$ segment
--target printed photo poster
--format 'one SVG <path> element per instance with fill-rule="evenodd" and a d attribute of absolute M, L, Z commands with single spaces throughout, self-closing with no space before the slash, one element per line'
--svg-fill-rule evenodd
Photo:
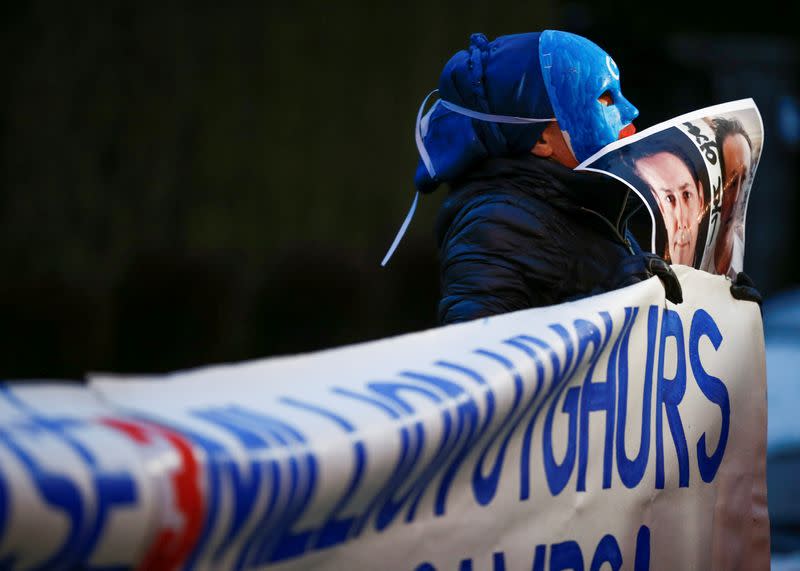
<path fill-rule="evenodd" d="M 630 228 L 642 248 L 660 255 L 669 262 L 732 278 L 743 269 L 747 204 L 763 146 L 763 123 L 758 108 L 751 98 L 708 107 L 664 122 L 609 145 L 579 165 L 576 169 L 603 173 L 620 180 L 630 187 L 643 202 L 644 210 L 636 214 Z"/>

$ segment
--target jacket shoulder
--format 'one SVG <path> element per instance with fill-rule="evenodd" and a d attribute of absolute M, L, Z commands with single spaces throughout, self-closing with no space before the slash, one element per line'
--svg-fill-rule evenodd
<path fill-rule="evenodd" d="M 541 198 L 499 189 L 497 191 L 487 192 L 472 196 L 463 201 L 450 219 L 447 228 L 440 228 L 440 243 L 444 246 L 449 242 L 463 238 L 467 235 L 472 243 L 488 245 L 505 242 L 510 239 L 524 240 L 536 240 L 543 238 L 554 239 L 553 230 L 563 225 L 564 214 Z"/>

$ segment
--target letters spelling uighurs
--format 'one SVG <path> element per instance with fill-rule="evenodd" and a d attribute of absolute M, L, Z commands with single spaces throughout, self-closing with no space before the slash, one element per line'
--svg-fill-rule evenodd
<path fill-rule="evenodd" d="M 380 532 L 399 522 L 411 523 L 422 514 L 445 517 L 456 475 L 468 473 L 475 504 L 488 506 L 509 481 L 518 481 L 518 499 L 525 502 L 537 494 L 560 495 L 573 480 L 576 492 L 587 491 L 589 453 L 589 421 L 594 412 L 604 414 L 603 446 L 591 454 L 602 454 L 602 489 L 642 486 L 648 473 L 655 489 L 666 487 L 665 454 L 676 454 L 678 487 L 688 487 L 694 472 L 704 483 L 712 482 L 724 457 L 731 420 L 729 396 L 725 383 L 704 368 L 698 347 L 705 337 L 716 352 L 724 341 L 718 327 L 706 310 L 698 309 L 686 325 L 677 312 L 652 305 L 644 318 L 636 307 L 626 307 L 616 325 L 608 311 L 597 312 L 594 319 L 551 324 L 552 341 L 525 334 L 512 335 L 496 346 L 474 348 L 470 362 L 436 361 L 430 370 L 403 370 L 390 379 L 330 388 L 332 398 L 317 402 L 285 397 L 268 414 L 238 404 L 190 410 L 193 427 L 143 417 L 124 426 L 111 418 L 104 425 L 126 435 L 139 446 L 149 445 L 135 423 L 160 427 L 160 436 L 189 460 L 188 442 L 206 459 L 203 495 L 185 488 L 198 466 L 187 466 L 171 481 L 182 511 L 205 514 L 196 529 L 184 530 L 191 559 L 234 557 L 242 565 L 261 565 L 290 559 L 353 540 L 370 528 Z M 97 424 L 59 421 L 40 414 L 29 416 L 30 430 L 47 432 L 84 461 L 95 485 L 93 498 L 65 486 L 68 482 L 38 454 L 31 440 L 15 441 L 12 434 L 1 433 L 7 448 L 40 489 L 42 502 L 65 515 L 71 530 L 55 556 L 81 560 L 92 553 L 110 512 L 136 502 L 139 484 L 133 474 L 109 473 L 96 462 L 90 447 L 80 442 Z M 353 463 L 338 498 L 328 506 L 318 526 L 300 523 L 312 505 L 326 463 L 300 425 L 292 422 L 292 411 L 315 415 L 348 438 L 350 450 L 338 450 L 337 459 L 349 453 Z M 679 409 L 690 378 L 721 414 L 721 429 L 714 449 L 709 451 L 705 433 L 695 442 L 688 442 Z M 371 448 L 359 423 L 358 406 L 392 421 L 400 451 L 388 472 L 370 459 L 381 452 Z M 645 318 L 646 340 L 637 340 L 647 350 L 641 390 L 642 411 L 629 411 L 629 343 L 636 321 Z M 501 404 L 486 376 L 485 367 L 504 370 L 515 388 L 512 400 Z M 642 415 L 638 452 L 631 458 L 625 442 L 626 426 L 633 414 Z M 221 430 L 249 452 L 244 466 L 220 439 Z M 418 415 L 421 400 L 437 409 L 438 430 Z M 533 490 L 532 466 L 543 466 L 545 486 Z M 520 458 L 509 459 L 511 437 L 521 437 Z M 566 444 L 555 441 L 554 425 L 566 423 Z M 674 348 L 675 371 L 667 375 L 667 344 Z M 607 353 L 606 372 L 594 371 L 603 352 Z M 223 502 L 232 505 L 231 517 L 218 517 Z M 0 501 L 0 523 L 8 519 L 8 504 Z M 524 378 L 518 370 L 524 361 L 534 374 Z M 365 483 L 370 483 L 369 501 L 363 502 Z M 518 477 L 503 473 L 508 467 L 518 471 Z M 567 548 L 552 545 L 553 556 Z M 60 494 L 47 487 L 60 482 Z M 689 455 L 689 446 L 696 446 L 697 455 Z M 651 430 L 655 447 L 651 462 Z M 340 410 L 333 403 L 348 403 Z"/>

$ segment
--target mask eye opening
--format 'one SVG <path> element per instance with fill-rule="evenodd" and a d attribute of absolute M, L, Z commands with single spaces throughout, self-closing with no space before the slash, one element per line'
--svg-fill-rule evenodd
<path fill-rule="evenodd" d="M 610 91 L 607 90 L 598 97 L 598 101 L 605 106 L 611 106 L 614 104 L 614 100 L 613 96 Z"/>

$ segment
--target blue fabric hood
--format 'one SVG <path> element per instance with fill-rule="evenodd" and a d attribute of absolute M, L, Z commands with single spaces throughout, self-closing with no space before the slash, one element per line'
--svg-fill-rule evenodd
<path fill-rule="evenodd" d="M 445 65 L 439 80 L 439 95 L 443 100 L 480 113 L 539 119 L 551 119 L 554 115 L 541 72 L 539 52 L 540 32 L 501 36 L 490 42 L 484 34 L 476 33 L 471 36 L 469 48 L 457 52 Z M 441 184 L 455 179 L 488 157 L 507 156 L 529 152 L 548 123 L 506 124 L 475 119 L 441 105 L 435 105 L 422 120 L 421 130 L 422 140 L 435 172 L 434 178 L 420 157 L 414 180 L 416 188 L 423 193 L 433 192 Z"/>

